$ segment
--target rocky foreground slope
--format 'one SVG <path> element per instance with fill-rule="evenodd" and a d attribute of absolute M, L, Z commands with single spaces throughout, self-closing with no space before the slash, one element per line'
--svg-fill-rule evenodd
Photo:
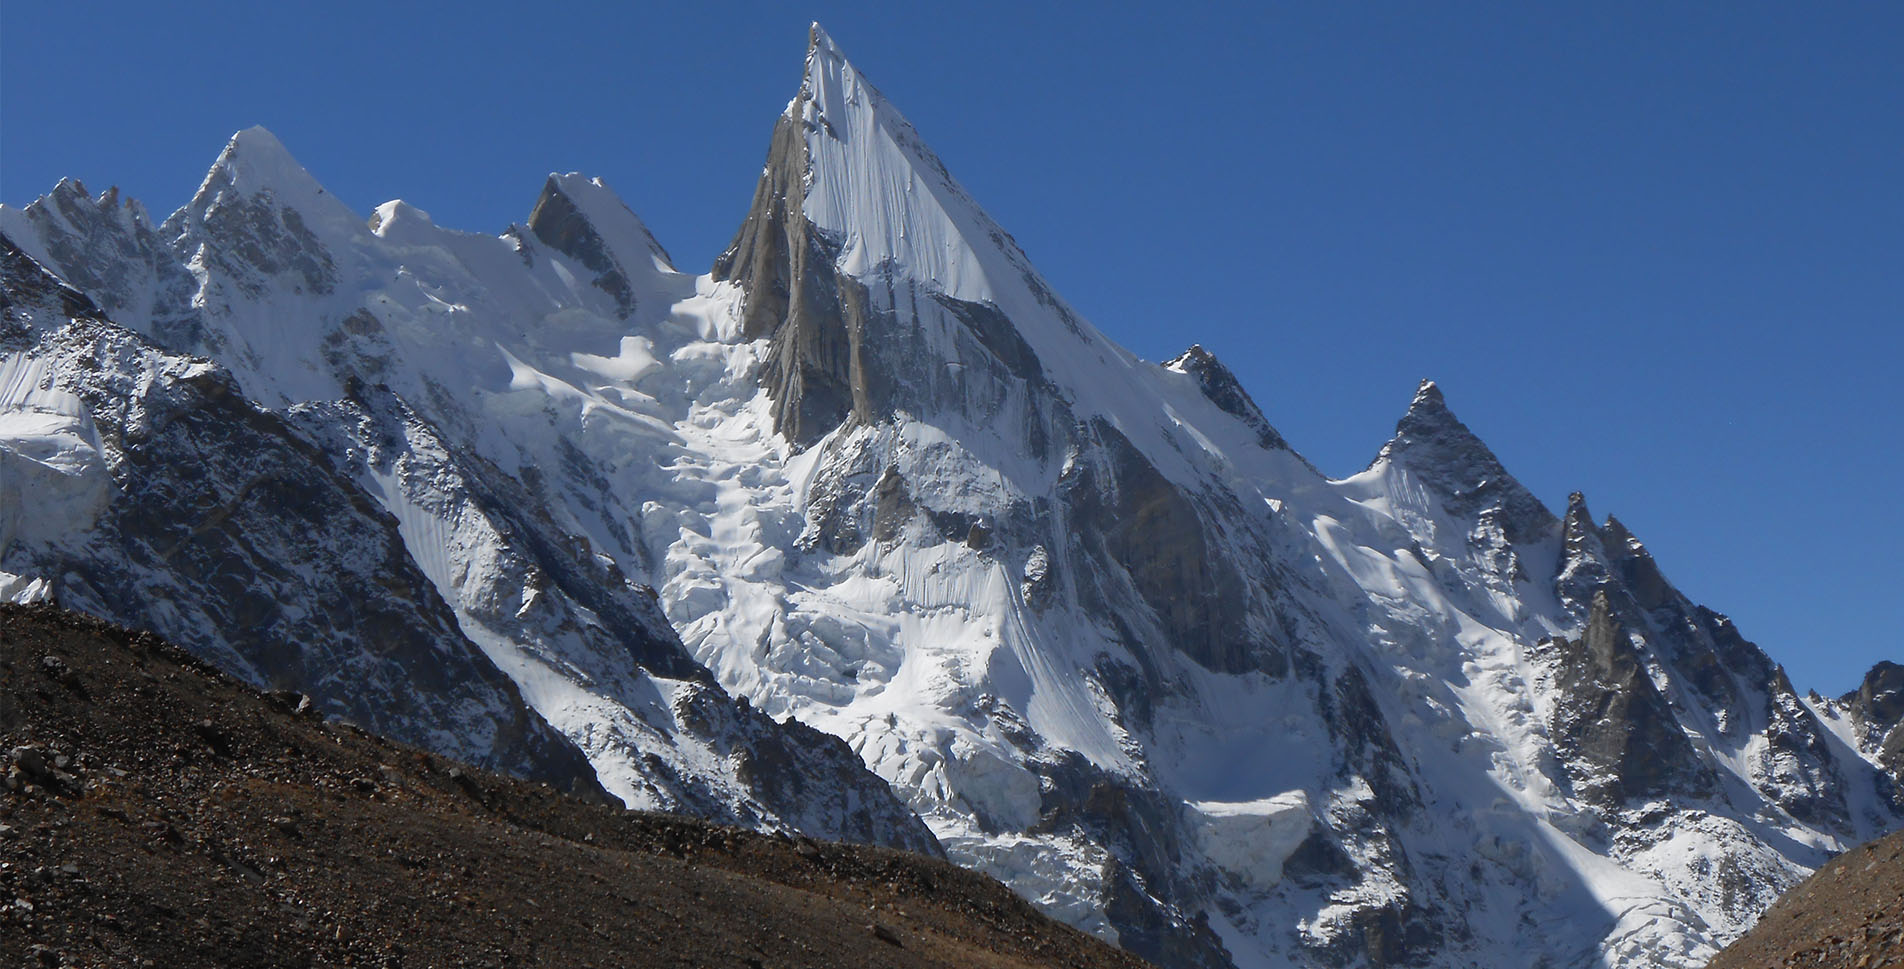
<path fill-rule="evenodd" d="M 1896 833 L 1838 856 L 1776 902 L 1744 937 L 1734 942 L 1712 961 L 1708 969 L 1887 969 L 1904 965 L 1904 833 Z"/>
<path fill-rule="evenodd" d="M 383 966 L 1010 967 L 1140 968 L 1139 960 L 1045 917 L 995 881 L 935 859 L 886 849 L 764 835 L 678 817 L 626 811 L 598 792 L 569 795 L 401 745 L 317 716 L 305 695 L 258 693 L 157 638 L 52 608 L 0 605 L 0 750 L 7 770 L 0 796 L 0 951 L 7 966 Z"/>

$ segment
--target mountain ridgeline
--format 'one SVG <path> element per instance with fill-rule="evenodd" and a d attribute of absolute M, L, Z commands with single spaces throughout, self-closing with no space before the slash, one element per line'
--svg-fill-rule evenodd
<path fill-rule="evenodd" d="M 1689 601 L 1617 519 L 1594 520 L 1579 494 L 1557 515 L 1522 486 L 1427 381 L 1367 469 L 1332 480 L 1295 452 L 1220 359 L 1199 346 L 1164 364 L 1139 360 L 1076 314 L 817 25 L 797 92 L 774 126 L 751 209 L 709 274 L 686 274 L 603 182 L 553 174 L 523 223 L 494 236 L 448 230 L 403 201 L 360 214 L 329 194 L 262 128 L 235 135 L 190 203 L 158 225 L 135 203 L 67 181 L 25 209 L 1 208 L 0 597 L 58 603 L 163 634 L 252 684 L 307 692 L 326 713 L 480 765 L 611 794 L 628 805 L 937 854 L 997 877 L 1045 911 L 1163 966 L 1699 966 L 1833 854 L 1903 824 L 1904 676 L 1884 665 L 1843 699 L 1806 696 L 1724 616 Z"/>

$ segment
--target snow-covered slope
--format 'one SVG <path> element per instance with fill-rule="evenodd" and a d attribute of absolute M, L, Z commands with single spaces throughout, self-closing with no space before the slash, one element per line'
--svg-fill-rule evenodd
<path fill-rule="evenodd" d="M 638 221 L 599 182 L 552 177 L 528 226 L 502 238 L 446 232 L 400 201 L 380 207 L 366 223 L 325 192 L 267 131 L 236 135 L 193 200 L 159 228 L 109 193 L 93 199 L 71 181 L 25 210 L 0 210 L 0 230 L 19 242 L 21 275 L 37 272 L 33 252 L 69 279 L 89 282 L 104 311 L 93 326 L 125 343 L 229 360 L 230 372 L 183 357 L 158 379 L 130 369 L 132 357 L 89 366 L 52 350 L 59 319 L 26 331 L 26 348 L 6 366 L 6 460 L 74 479 L 56 504 L 34 485 L 0 490 L 0 521 L 13 522 L 0 565 L 12 598 L 54 595 L 64 604 L 158 630 L 253 680 L 351 700 L 341 712 L 403 738 L 483 761 L 493 732 L 479 721 L 423 717 L 405 694 L 462 689 L 470 671 L 420 662 L 378 674 L 380 640 L 427 626 L 505 687 L 517 717 L 530 716 L 576 769 L 631 805 L 937 852 L 932 836 L 841 743 L 798 724 L 780 724 L 729 694 L 685 651 L 640 578 L 647 565 L 635 533 L 640 479 L 614 475 L 616 463 L 648 467 L 673 434 L 641 409 L 632 386 L 608 399 L 577 386 L 596 379 L 631 385 L 652 362 L 622 317 L 651 302 L 662 312 L 694 283 L 674 276 Z M 387 549 L 389 615 L 352 616 L 366 631 L 284 623 L 278 613 L 348 614 L 369 592 L 326 585 L 368 546 L 300 496 L 258 491 L 243 467 L 158 463 L 103 500 L 90 472 L 86 414 L 62 388 L 111 395 L 119 382 L 161 388 L 209 373 L 246 419 L 269 420 L 295 443 L 296 457 L 271 461 L 271 482 L 331 478 Z M 276 530 L 239 529 L 246 552 L 183 568 L 179 550 L 198 551 L 215 524 L 236 524 L 222 508 L 174 510 L 149 503 L 159 476 L 186 493 L 210 477 L 246 512 L 270 518 Z M 92 519 L 102 500 L 117 520 L 186 529 L 153 555 L 112 564 L 118 589 L 76 580 L 128 540 Z M 287 663 L 278 655 L 289 642 L 337 653 L 323 663 Z M 523 362 L 548 357 L 543 340 L 602 352 L 559 352 L 559 378 Z M 46 438 L 72 438 L 62 460 L 34 459 Z M 226 586 L 250 608 L 205 607 Z M 554 769 L 527 756 L 504 764 L 524 773 Z M 258 443 L 237 442 L 233 459 L 257 462 Z M 540 235 L 576 250 L 576 257 L 547 249 Z M 605 244 L 632 244 L 636 254 L 603 254 Z M 599 231 L 575 213 L 598 211 Z M 101 251 L 131 254 L 106 266 Z M 104 321 L 126 319 L 137 336 Z"/>
<path fill-rule="evenodd" d="M 1882 683 L 1859 703 L 1797 698 L 1780 670 L 1723 617 L 1686 600 L 1617 520 L 1595 523 L 1578 495 L 1559 516 L 1527 492 L 1426 383 L 1368 470 L 1332 481 L 1293 452 L 1222 362 L 1198 346 L 1164 365 L 1138 360 L 1071 311 L 886 101 L 815 27 L 800 89 L 775 126 L 751 212 L 709 276 L 687 276 L 601 182 L 552 175 L 526 222 L 494 237 L 446 230 L 401 201 L 361 217 L 329 195 L 263 130 L 240 133 L 187 206 L 155 228 L 137 207 L 64 183 L 25 211 L 0 207 L 0 232 L 163 352 L 206 355 L 371 504 L 467 642 L 630 803 L 930 848 L 918 815 L 953 858 L 997 875 L 1048 910 L 1168 966 L 1393 965 L 1696 966 L 1826 856 L 1900 823 L 1893 780 L 1879 766 L 1897 718 Z M 58 488 L 0 489 L 0 581 L 17 596 L 65 589 L 52 562 L 124 499 L 102 490 L 100 417 L 52 391 L 95 379 L 38 351 L 0 370 L 0 458 Z"/>
<path fill-rule="evenodd" d="M 597 789 L 587 762 L 524 703 L 516 687 L 455 631 L 455 620 L 405 554 L 394 526 L 280 416 L 257 408 L 237 393 L 228 374 L 209 361 L 165 352 L 105 319 L 85 297 L 61 284 L 11 244 L 0 239 L 0 282 L 6 296 L 0 329 L 0 521 L 8 523 L 0 583 L 14 602 L 56 597 L 62 604 L 167 635 L 257 686 L 306 692 L 320 711 L 479 763 L 587 790 Z"/>
<path fill-rule="evenodd" d="M 844 736 L 929 819 L 954 857 L 995 872 L 1060 912 L 1169 964 L 1498 963 L 1544 952 L 1557 964 L 1697 965 L 1784 886 L 1839 846 L 1898 823 L 1866 765 L 1846 755 L 1767 660 L 1722 618 L 1684 601 L 1617 521 L 1594 526 L 1581 501 L 1559 518 L 1524 490 L 1426 384 L 1369 470 L 1330 482 L 1294 454 L 1217 359 L 1196 347 L 1162 367 L 1134 360 L 1070 312 L 872 86 L 816 30 L 802 87 L 777 126 L 753 210 L 714 274 L 744 289 L 743 333 L 765 341 L 762 380 L 783 438 L 804 450 L 786 461 L 804 526 L 779 577 L 759 583 L 722 569 L 726 604 L 662 595 L 688 643 L 735 687 Z M 762 636 L 788 648 L 747 651 Z"/>

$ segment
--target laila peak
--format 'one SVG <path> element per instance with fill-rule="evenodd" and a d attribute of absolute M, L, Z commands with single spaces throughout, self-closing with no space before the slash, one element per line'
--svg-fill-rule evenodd
<path fill-rule="evenodd" d="M 1795 696 L 1781 670 L 1724 615 L 1688 600 L 1624 526 L 1592 524 L 1581 499 L 1558 517 L 1522 486 L 1427 381 L 1369 468 L 1332 480 L 1293 451 L 1226 366 L 1199 346 L 1161 364 L 1117 346 L 1071 308 L 816 23 L 799 89 L 766 134 L 766 161 L 746 216 L 710 272 L 683 271 L 605 183 L 574 173 L 524 187 L 525 221 L 492 234 L 454 230 L 399 202 L 362 213 L 326 191 L 262 128 L 235 135 L 191 202 L 158 227 L 68 182 L 24 209 L 0 206 L 0 537 L 0 596 L 45 600 L 160 633 L 253 684 L 307 693 L 320 711 L 433 750 L 645 808 L 936 854 L 998 878 L 1045 911 L 1167 967 L 1548 965 L 1697 967 L 1829 856 L 1901 824 L 1894 703 Z"/>

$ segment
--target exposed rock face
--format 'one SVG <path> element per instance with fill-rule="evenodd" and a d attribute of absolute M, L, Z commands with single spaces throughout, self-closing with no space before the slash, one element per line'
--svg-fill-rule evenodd
<path fill-rule="evenodd" d="M 1574 495 L 1562 531 L 1565 537 L 1556 587 L 1562 603 L 1577 615 L 1589 595 L 1596 608 L 1603 596 L 1608 625 L 1624 627 L 1614 640 L 1626 637 L 1635 650 L 1629 658 L 1648 682 L 1665 687 L 1646 698 L 1644 686 L 1635 680 L 1636 693 L 1625 701 L 1640 732 L 1656 732 L 1641 723 L 1658 721 L 1661 764 L 1633 766 L 1643 775 L 1630 782 L 1629 796 L 1670 776 L 1698 791 L 1702 782 L 1669 763 L 1686 764 L 1672 738 L 1681 728 L 1667 729 L 1659 714 L 1681 724 L 1697 709 L 1708 719 L 1716 748 L 1736 751 L 1752 765 L 1750 784 L 1797 819 L 1830 827 L 1859 829 L 1845 793 L 1847 786 L 1819 716 L 1797 696 L 1785 674 L 1723 616 L 1690 602 L 1669 584 L 1644 546 L 1613 517 L 1598 529 L 1591 524 L 1583 497 Z M 1567 693 L 1571 701 L 1596 703 L 1593 690 Z"/>
<path fill-rule="evenodd" d="M 596 274 L 591 283 L 612 297 L 624 318 L 633 314 L 640 302 L 632 279 L 651 267 L 625 268 L 618 261 L 617 252 L 622 250 L 627 258 L 647 258 L 662 266 L 671 267 L 671 259 L 634 215 L 607 194 L 605 186 L 572 175 L 550 176 L 526 223 L 527 229 L 548 247 L 570 257 Z M 625 236 L 618 246 L 605 237 L 604 230 Z M 599 226 L 597 220 L 605 216 L 620 225 Z"/>
<path fill-rule="evenodd" d="M 275 244 L 287 225 L 329 225 L 328 202 L 301 172 L 248 182 L 292 163 L 258 153 L 276 142 L 255 134 L 235 139 L 209 180 L 202 227 L 183 215 L 171 219 L 195 254 L 238 239 L 207 266 L 206 291 L 258 298 L 206 301 L 191 327 L 144 326 L 202 349 L 226 347 L 273 397 L 335 386 L 345 395 L 268 411 L 250 400 L 228 372 L 207 361 L 170 352 L 119 326 L 8 244 L 9 372 L 71 401 L 66 461 L 112 487 L 82 508 L 69 501 L 63 530 L 25 530 L 18 520 L 45 514 L 44 501 L 0 486 L 0 587 L 12 598 L 43 598 L 168 635 L 255 684 L 310 693 L 322 711 L 490 767 L 597 790 L 598 780 L 624 801 L 738 823 L 939 852 L 931 833 L 836 739 L 777 722 L 728 694 L 683 648 L 647 588 L 634 581 L 550 503 L 554 473 L 516 475 L 441 430 L 481 425 L 396 357 L 402 306 L 388 299 L 326 318 L 327 291 L 306 287 L 305 267 L 346 264 L 377 238 L 356 226 L 296 242 L 316 252 L 294 257 Z M 434 230 L 422 214 L 399 204 L 379 210 L 378 228 L 407 247 Z M 581 251 L 638 224 L 629 213 L 625 223 L 548 232 Z M 114 209 L 80 200 L 56 223 L 43 202 L 9 224 L 57 224 Z M 259 307 L 294 332 L 282 348 L 252 328 Z M 168 296 L 113 291 L 123 306 L 161 307 Z M 83 251 L 33 235 L 41 250 L 83 260 Z M 437 412 L 430 419 L 382 380 L 402 386 Z M 135 243 L 152 242 L 142 220 L 120 220 Z M 282 200 L 317 206 L 319 217 L 297 216 Z M 251 213 L 256 226 L 216 212 Z M 625 526 L 607 540 L 635 543 Z M 585 195 L 577 207 L 610 208 Z M 587 182 L 566 192 L 606 191 Z"/>
<path fill-rule="evenodd" d="M 776 123 L 767 161 L 748 216 L 735 240 L 714 265 L 714 279 L 737 281 L 750 294 L 743 305 L 742 336 L 771 339 L 763 367 L 763 379 L 774 402 L 775 429 L 799 446 L 810 446 L 852 414 L 868 416 L 873 406 L 865 368 L 859 365 L 868 308 L 866 287 L 832 271 L 838 244 L 827 239 L 800 215 L 800 180 L 806 169 L 805 143 L 792 116 L 784 116 Z"/>
<path fill-rule="evenodd" d="M 1205 396 L 1225 412 L 1241 419 L 1258 434 L 1258 444 L 1267 449 L 1288 449 L 1288 445 L 1269 423 L 1253 400 L 1228 368 L 1214 355 L 1198 344 L 1194 344 L 1164 366 L 1168 369 L 1194 377 Z"/>
<path fill-rule="evenodd" d="M 1900 722 L 1904 722 L 1904 665 L 1882 660 L 1872 667 L 1857 690 L 1839 699 L 1864 723 L 1880 734 L 1887 733 Z"/>
<path fill-rule="evenodd" d="M 1116 585 L 1098 591 L 1113 602 L 1125 583 L 1139 595 L 1169 635 L 1172 645 L 1209 669 L 1233 674 L 1258 669 L 1280 676 L 1288 662 L 1280 646 L 1288 641 L 1279 631 L 1265 635 L 1251 628 L 1251 597 L 1241 574 L 1220 554 L 1193 499 L 1169 481 L 1113 426 L 1098 420 L 1087 427 L 1093 437 L 1082 445 L 1092 448 L 1099 460 L 1074 464 L 1059 482 L 1059 494 L 1080 537 L 1102 556 L 1094 571 L 1114 570 L 1105 577 Z"/>
<path fill-rule="evenodd" d="M 207 361 L 164 354 L 101 317 L 86 298 L 65 287 L 0 238 L 0 281 L 7 298 L 0 353 L 42 361 L 54 386 L 83 400 L 116 492 L 88 530 L 37 547 L 12 549 L 0 568 L 49 576 L 48 598 L 119 623 L 160 631 L 260 688 L 300 690 L 322 710 L 410 742 L 454 752 L 473 762 L 577 789 L 600 791 L 585 759 L 523 702 L 514 684 L 457 631 L 456 618 L 406 554 L 394 523 L 283 419 L 245 400 L 225 373 Z"/>
<path fill-rule="evenodd" d="M 1839 702 L 1850 714 L 1858 729 L 1858 742 L 1861 749 L 1874 753 L 1876 758 L 1900 785 L 1904 785 L 1904 667 L 1886 660 L 1875 665 L 1866 675 L 1859 689 L 1840 698 Z"/>
<path fill-rule="evenodd" d="M 1699 797 L 1712 793 L 1713 782 L 1648 674 L 1625 630 L 1612 618 L 1604 591 L 1594 596 L 1591 615 L 1582 639 L 1561 643 L 1555 684 L 1570 701 L 1557 708 L 1553 731 L 1577 793 L 1584 801 L 1615 808 L 1637 799 L 1673 796 Z"/>

